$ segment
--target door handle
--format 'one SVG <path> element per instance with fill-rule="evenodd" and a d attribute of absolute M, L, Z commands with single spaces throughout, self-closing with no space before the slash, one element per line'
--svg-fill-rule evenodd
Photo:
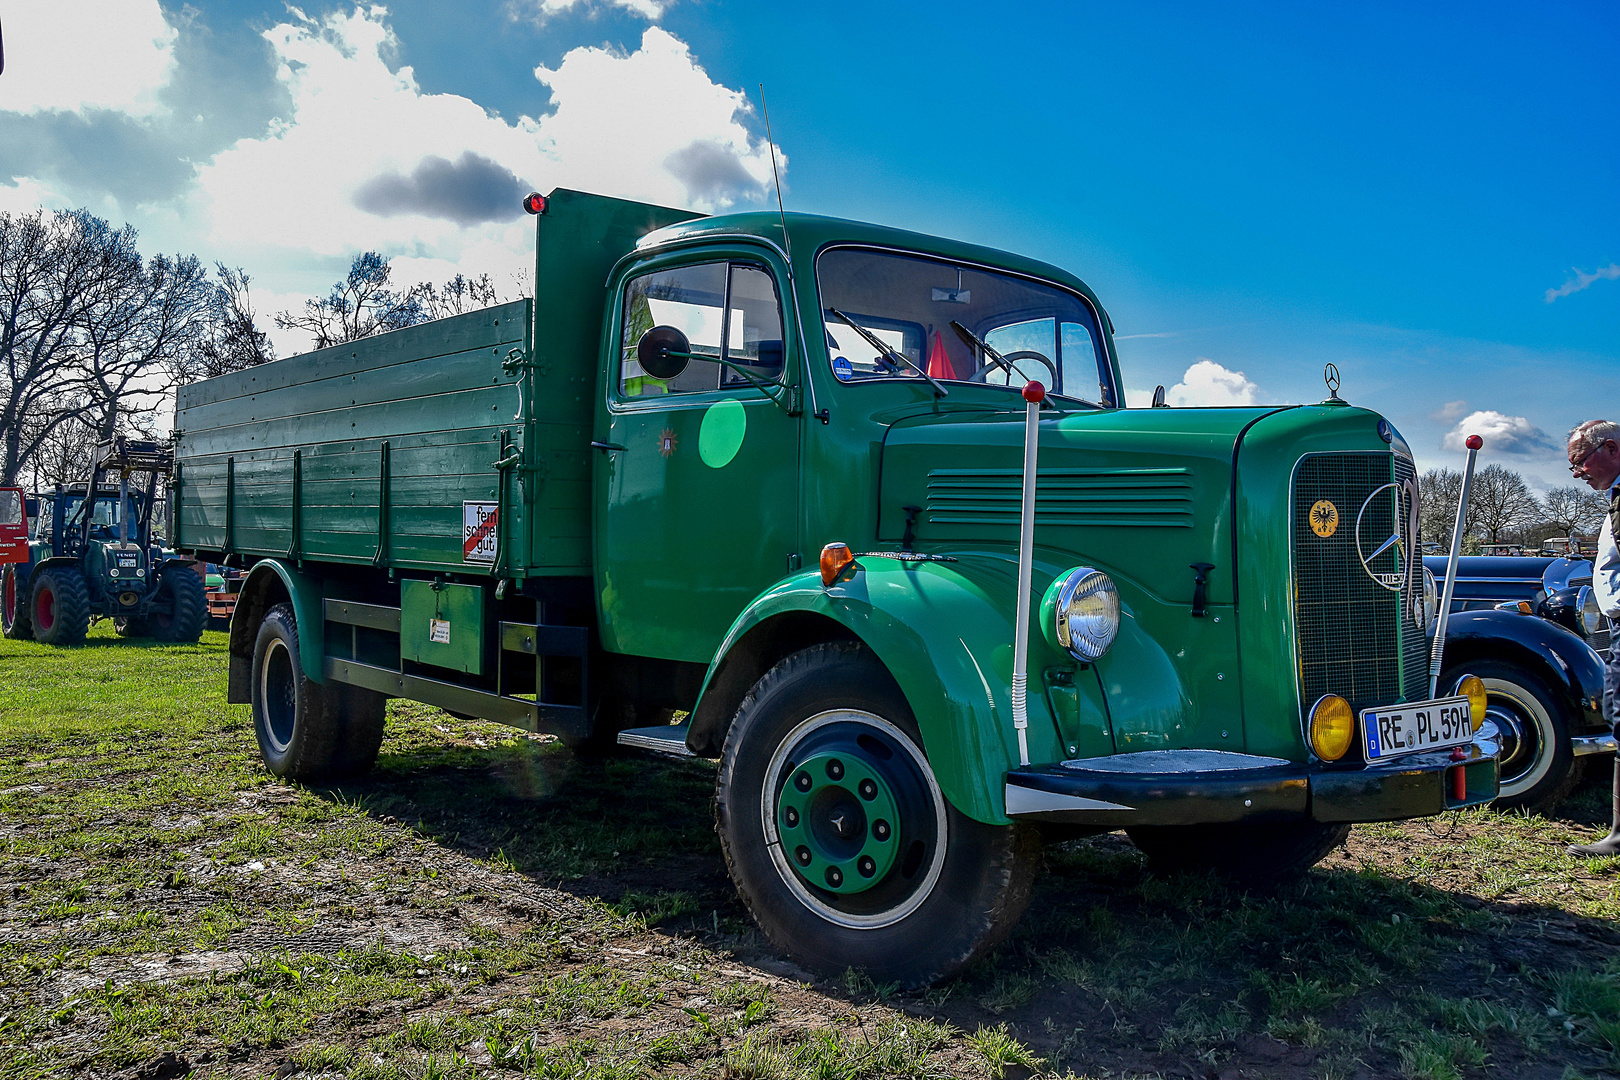
<path fill-rule="evenodd" d="M 605 452 L 626 451 L 627 447 L 619 444 L 607 442 L 593 441 L 589 444 L 593 448 L 601 450 Z"/>

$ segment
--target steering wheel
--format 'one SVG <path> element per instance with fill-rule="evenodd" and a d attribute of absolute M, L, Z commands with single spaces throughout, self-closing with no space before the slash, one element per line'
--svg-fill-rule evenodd
<path fill-rule="evenodd" d="M 1017 360 L 1035 360 L 1044 365 L 1051 374 L 1051 382 L 1049 388 L 1055 392 L 1058 385 L 1058 376 L 1054 363 L 1039 352 L 1031 350 L 1020 350 L 1000 355 L 1010 365 Z M 985 382 L 992 367 L 988 363 L 966 381 Z M 1010 384 L 1012 373 L 1009 369 L 1008 376 Z"/>

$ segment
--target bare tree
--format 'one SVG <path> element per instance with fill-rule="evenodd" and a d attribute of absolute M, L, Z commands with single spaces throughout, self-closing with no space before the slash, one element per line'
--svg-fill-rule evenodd
<path fill-rule="evenodd" d="M 345 280 L 335 283 L 327 298 L 307 301 L 303 313 L 283 311 L 274 316 L 275 325 L 283 329 L 305 330 L 313 335 L 315 350 L 418 324 L 430 318 L 424 306 L 425 285 L 417 285 L 401 290 L 390 286 L 391 267 L 389 259 L 375 252 L 365 252 L 356 256 Z"/>
<path fill-rule="evenodd" d="M 492 306 L 502 301 L 489 275 L 485 273 L 476 278 L 469 278 L 459 273 L 439 287 L 426 283 L 421 288 L 423 309 L 428 319 L 444 318 Z"/>
<path fill-rule="evenodd" d="M 1470 495 L 1470 510 L 1477 513 L 1478 524 L 1488 543 L 1498 543 L 1504 533 L 1537 523 L 1541 518 L 1542 509 L 1539 502 L 1519 474 L 1500 465 L 1492 464 L 1476 471 Z"/>
<path fill-rule="evenodd" d="M 1460 495 L 1462 478 L 1460 473 L 1447 469 L 1433 469 L 1426 472 L 1419 481 L 1422 504 L 1420 519 L 1420 533 L 1423 541 L 1437 543 L 1442 551 L 1449 551 L 1452 532 L 1455 526 L 1458 500 Z M 1478 526 L 1478 514 L 1475 502 L 1472 498 L 1464 526 L 1465 537 Z"/>
<path fill-rule="evenodd" d="M 1542 511 L 1549 523 L 1556 525 L 1559 534 L 1569 536 L 1585 534 L 1595 534 L 1607 509 L 1607 503 L 1600 493 L 1582 487 L 1568 486 L 1549 489 L 1542 504 Z"/>
<path fill-rule="evenodd" d="M 181 370 L 176 373 L 180 381 L 208 378 L 275 360 L 275 351 L 266 334 L 258 329 L 249 289 L 250 276 L 241 268 L 233 269 L 217 262 L 218 284 L 213 286 L 199 334 L 192 349 L 184 356 Z"/>

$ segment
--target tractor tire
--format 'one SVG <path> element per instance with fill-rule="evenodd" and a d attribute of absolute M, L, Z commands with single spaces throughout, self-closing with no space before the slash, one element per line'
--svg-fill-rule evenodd
<path fill-rule="evenodd" d="M 61 646 L 75 646 L 84 643 L 90 620 L 90 599 L 83 574 L 76 566 L 59 566 L 38 570 L 32 575 L 30 612 L 34 639 L 39 643 Z"/>
<path fill-rule="evenodd" d="M 1499 795 L 1491 805 L 1498 809 L 1521 809 L 1534 814 L 1544 813 L 1569 795 L 1583 775 L 1583 762 L 1573 756 L 1565 710 L 1540 678 L 1514 663 L 1497 660 L 1477 660 L 1441 675 L 1442 682 L 1452 681 L 1465 672 L 1477 675 L 1484 682 L 1487 692 L 1486 720 L 1496 726 L 1502 746 L 1499 756 Z"/>
<path fill-rule="evenodd" d="M 1126 829 L 1127 835 L 1156 868 L 1170 871 L 1221 872 L 1249 885 L 1266 885 L 1300 877 L 1348 837 L 1350 825 L 1300 821 L 1215 824 L 1183 826 L 1142 826 Z"/>
<path fill-rule="evenodd" d="M 205 585 L 202 578 L 187 564 L 171 564 L 163 570 L 157 586 L 155 600 L 150 614 L 138 620 L 156 641 L 168 643 L 194 643 L 199 641 L 208 619 Z"/>
<path fill-rule="evenodd" d="M 0 574 L 0 632 L 7 638 L 15 640 L 32 640 L 33 632 L 29 591 L 25 584 L 19 583 L 17 567 L 7 565 Z"/>
<path fill-rule="evenodd" d="M 303 674 L 297 621 L 290 603 L 273 606 L 258 627 L 251 665 L 251 711 L 260 754 L 270 772 L 278 777 L 305 782 L 334 780 L 364 772 L 373 765 L 381 739 L 386 698 L 371 691 L 345 685 L 316 683 Z"/>
<path fill-rule="evenodd" d="M 968 819 L 945 800 L 926 757 L 911 709 L 893 678 L 872 653 L 855 642 L 814 645 L 782 660 L 757 682 L 740 707 L 725 742 L 716 791 L 717 826 L 731 876 L 755 920 L 775 946 L 811 970 L 832 978 L 857 967 L 877 982 L 916 988 L 949 976 L 985 953 L 1012 929 L 1027 904 L 1040 857 L 1039 833 L 1025 825 L 995 826 Z"/>

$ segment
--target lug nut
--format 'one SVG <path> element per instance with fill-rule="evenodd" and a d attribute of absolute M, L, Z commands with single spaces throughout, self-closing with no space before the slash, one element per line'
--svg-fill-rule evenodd
<path fill-rule="evenodd" d="M 807 792 L 811 789 L 812 781 L 807 773 L 801 771 L 794 779 L 795 787 L 802 792 Z"/>
<path fill-rule="evenodd" d="M 862 798 L 869 801 L 876 798 L 877 790 L 875 783 L 870 779 L 863 779 L 859 785 L 858 790 Z"/>
<path fill-rule="evenodd" d="M 888 840 L 890 835 L 890 827 L 888 823 L 881 819 L 877 819 L 872 826 L 872 833 L 875 839 L 882 841 Z"/>
<path fill-rule="evenodd" d="M 826 766 L 826 772 L 829 778 L 835 781 L 840 780 L 843 776 L 845 771 L 842 762 L 836 759 L 831 759 Z"/>
<path fill-rule="evenodd" d="M 789 807 L 785 810 L 784 817 L 785 822 L 788 827 L 796 827 L 799 821 L 799 814 L 794 808 Z"/>
<path fill-rule="evenodd" d="M 862 876 L 870 878 L 875 872 L 875 861 L 868 856 L 862 856 L 857 863 L 857 870 Z"/>
<path fill-rule="evenodd" d="M 801 866 L 808 866 L 812 860 L 812 856 L 810 851 L 807 847 L 801 846 L 795 850 L 795 857 Z"/>
<path fill-rule="evenodd" d="M 836 888 L 840 886 L 843 880 L 841 871 L 836 867 L 829 867 L 826 872 L 825 879 L 830 886 Z"/>

